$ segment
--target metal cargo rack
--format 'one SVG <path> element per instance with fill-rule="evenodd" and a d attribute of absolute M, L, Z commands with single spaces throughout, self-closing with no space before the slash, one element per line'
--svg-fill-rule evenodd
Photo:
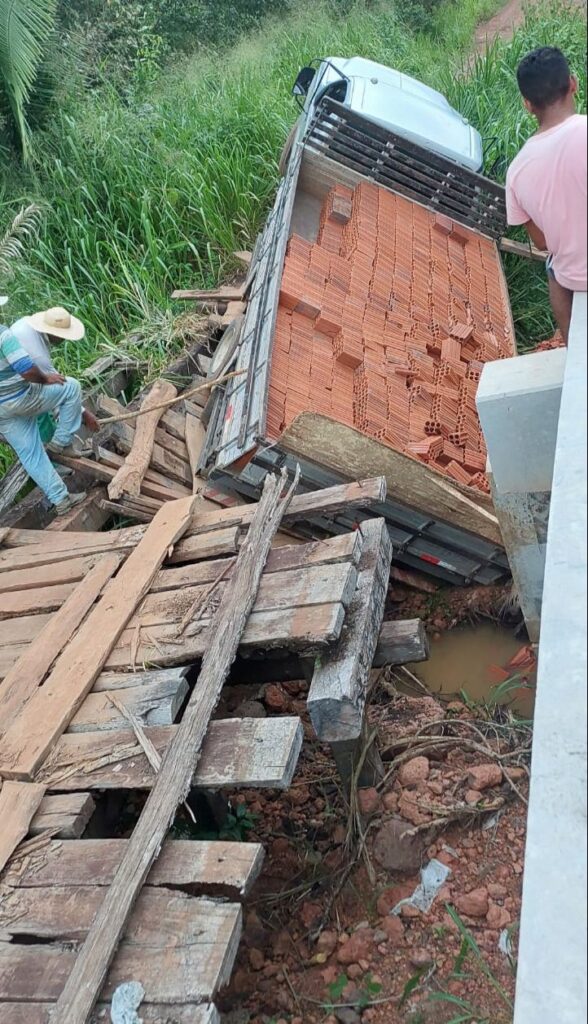
<path fill-rule="evenodd" d="M 325 178 L 325 167 L 334 168 L 341 180 L 354 183 L 367 177 L 422 204 L 445 213 L 492 237 L 503 232 L 504 189 L 493 183 L 350 113 L 335 101 L 324 100 L 306 133 L 302 124 L 286 173 L 279 187 L 275 202 L 255 248 L 250 271 L 249 303 L 234 369 L 247 371 L 218 390 L 200 460 L 201 470 L 213 480 L 248 497 L 258 498 L 266 471 L 301 462 L 264 437 L 272 342 L 279 301 L 280 283 L 299 182 L 313 177 L 315 169 Z M 503 550 L 492 542 L 389 499 L 378 512 L 387 519 L 397 563 L 426 572 L 454 585 L 497 583 L 509 577 L 508 563 Z M 302 460 L 301 487 L 309 491 L 343 481 L 338 473 Z M 354 153 L 358 165 L 351 169 L 347 141 L 350 132 L 356 146 L 364 146 L 373 156 L 368 168 Z M 469 214 L 455 210 L 453 195 L 465 184 Z M 312 526 L 332 533 L 350 526 L 342 519 L 327 523 L 314 522 Z M 411 165 L 411 188 L 406 183 L 406 159 L 427 167 L 428 181 Z M 380 158 L 376 157 L 374 146 L 380 146 Z"/>

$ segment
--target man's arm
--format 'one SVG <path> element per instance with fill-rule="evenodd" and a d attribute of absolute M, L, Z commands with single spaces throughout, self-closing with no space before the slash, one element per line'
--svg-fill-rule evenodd
<path fill-rule="evenodd" d="M 531 240 L 536 247 L 543 252 L 547 251 L 548 248 L 545 237 L 542 231 L 532 220 L 528 220 L 523 226 L 526 230 Z"/>
<path fill-rule="evenodd" d="M 8 332 L 1 338 L 0 349 L 2 355 L 15 373 L 19 375 L 26 381 L 43 385 L 52 384 L 62 384 L 66 381 L 63 376 L 55 372 L 45 373 L 36 366 L 28 353 L 21 345 L 16 337 Z"/>

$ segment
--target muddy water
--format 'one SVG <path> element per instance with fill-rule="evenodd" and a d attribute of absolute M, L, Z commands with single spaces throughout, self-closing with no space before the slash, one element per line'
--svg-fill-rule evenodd
<path fill-rule="evenodd" d="M 459 695 L 462 690 L 474 701 L 491 700 L 497 684 L 492 666 L 506 666 L 512 657 L 520 650 L 522 643 L 508 628 L 490 623 L 485 623 L 474 626 L 459 627 L 431 639 L 431 652 L 429 661 L 408 666 L 411 672 L 421 680 L 432 693 L 450 696 Z M 523 680 L 515 692 L 510 692 L 500 701 L 508 704 L 520 714 L 526 717 L 532 714 L 534 699 L 534 677 L 530 677 L 528 687 Z"/>

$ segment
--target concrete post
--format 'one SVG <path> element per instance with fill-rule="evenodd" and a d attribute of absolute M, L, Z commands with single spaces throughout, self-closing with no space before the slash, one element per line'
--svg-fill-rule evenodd
<path fill-rule="evenodd" d="M 488 472 L 496 514 L 499 521 L 513 578 L 531 641 L 538 642 L 545 566 L 547 528 L 566 353 L 564 348 L 486 364 L 483 372 L 477 397 L 477 406 L 489 456 Z"/>

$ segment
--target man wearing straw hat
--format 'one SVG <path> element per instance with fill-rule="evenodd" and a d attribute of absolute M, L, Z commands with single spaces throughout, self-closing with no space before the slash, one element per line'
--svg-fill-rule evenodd
<path fill-rule="evenodd" d="M 75 436 L 83 421 L 93 430 L 97 425 L 95 419 L 82 409 L 80 384 L 74 378 L 64 377 L 53 369 L 49 352 L 49 344 L 63 340 L 80 341 L 85 335 L 84 325 L 63 308 L 55 307 L 18 321 L 11 327 L 0 332 L 0 432 L 13 448 L 27 473 L 44 492 L 56 509 L 57 515 L 63 515 L 85 498 L 85 492 L 70 494 L 51 463 L 42 441 L 39 426 L 39 417 L 46 413 L 57 413 L 58 421 L 53 438 L 47 446 L 49 452 L 79 456 L 83 449 Z"/>

